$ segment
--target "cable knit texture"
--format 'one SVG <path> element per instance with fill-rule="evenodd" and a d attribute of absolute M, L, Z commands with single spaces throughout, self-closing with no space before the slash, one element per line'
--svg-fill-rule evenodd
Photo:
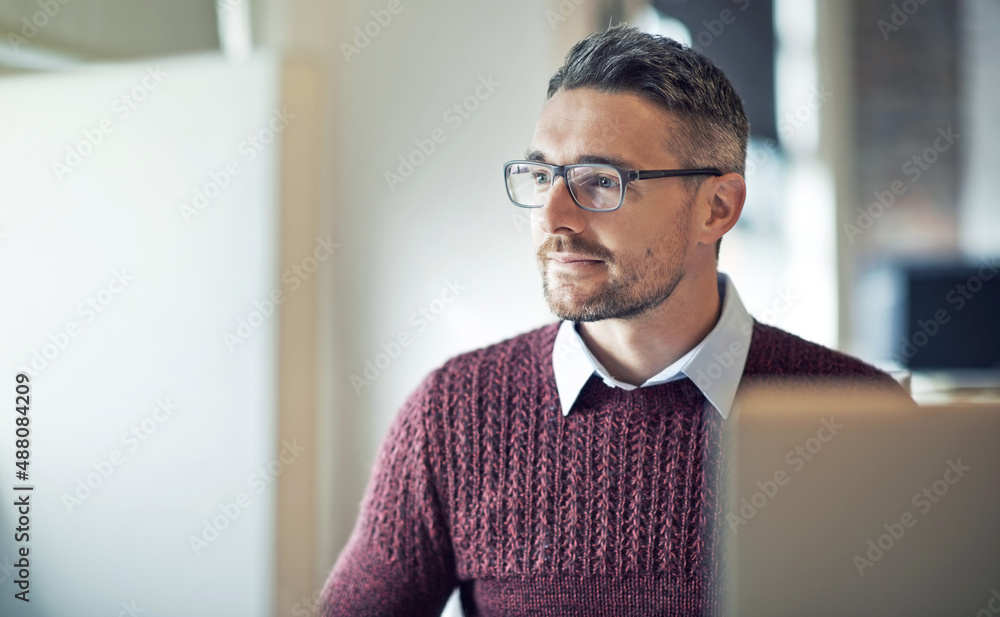
<path fill-rule="evenodd" d="M 452 359 L 431 373 L 407 399 L 382 442 L 352 535 L 330 573 L 316 609 L 321 616 L 438 616 L 454 587 L 459 586 L 466 616 L 715 615 L 722 613 L 719 477 L 723 417 L 705 404 L 705 397 L 689 379 L 627 391 L 609 387 L 596 375 L 590 378 L 568 416 L 561 415 L 551 359 L 558 322 Z M 874 378 L 890 389 L 898 388 L 888 375 L 854 358 L 755 321 L 742 383 L 766 377 L 821 376 Z"/>

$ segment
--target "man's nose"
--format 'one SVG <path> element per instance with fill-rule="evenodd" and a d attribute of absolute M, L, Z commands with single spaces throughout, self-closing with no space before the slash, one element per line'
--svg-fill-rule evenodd
<path fill-rule="evenodd" d="M 535 209 L 541 229 L 548 234 L 563 233 L 578 233 L 583 230 L 586 220 L 586 211 L 577 206 L 572 197 L 564 177 L 560 176 L 554 179 L 552 187 L 548 193 L 547 199 L 541 208 Z"/>

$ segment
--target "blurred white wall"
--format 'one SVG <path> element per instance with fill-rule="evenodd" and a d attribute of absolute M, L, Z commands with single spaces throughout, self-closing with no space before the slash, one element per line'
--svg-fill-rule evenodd
<path fill-rule="evenodd" d="M 276 140 L 258 149 L 245 141 L 273 124 L 278 97 L 276 61 L 266 54 L 236 68 L 215 55 L 90 68 L 81 72 L 0 79 L 0 286 L 5 296 L 0 305 L 0 372 L 10 393 L 16 371 L 27 370 L 31 379 L 31 603 L 15 601 L 12 574 L 0 579 L 0 615 L 115 615 L 132 605 L 152 615 L 271 615 L 274 571 L 275 485 L 268 466 L 275 458 L 276 323 L 272 317 L 252 325 L 245 340 L 237 331 L 242 320 L 277 286 Z M 0 512 L 0 563 L 14 562 L 12 535 L 13 419 L 8 406 L 0 451 L 0 487 L 5 505 Z M 202 208 L 183 213 L 180 205 L 192 206 L 197 189 L 208 195 Z M 200 537 L 206 544 L 193 550 L 191 537 Z"/>

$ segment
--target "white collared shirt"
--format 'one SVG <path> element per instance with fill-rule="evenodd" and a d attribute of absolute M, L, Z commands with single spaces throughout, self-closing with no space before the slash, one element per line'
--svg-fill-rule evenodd
<path fill-rule="evenodd" d="M 616 380 L 592 354 L 577 331 L 575 322 L 564 320 L 558 330 L 553 349 L 553 368 L 563 415 L 567 415 L 583 387 L 595 370 L 609 387 L 619 387 L 627 390 L 666 383 L 687 377 L 691 379 L 706 397 L 706 404 L 715 408 L 724 418 L 728 417 L 743 371 L 752 333 L 753 321 L 741 301 L 730 278 L 725 274 L 719 273 L 717 278 L 722 308 L 718 321 L 704 339 L 676 361 L 638 386 Z"/>

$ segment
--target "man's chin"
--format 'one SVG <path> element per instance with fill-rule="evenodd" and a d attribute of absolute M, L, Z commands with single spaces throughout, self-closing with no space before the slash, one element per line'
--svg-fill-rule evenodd
<path fill-rule="evenodd" d="M 547 285 L 544 291 L 545 300 L 551 312 L 560 319 L 583 322 L 601 320 L 606 318 L 605 314 L 608 310 L 607 302 L 609 293 L 606 287 L 579 283 L 561 282 Z"/>
<path fill-rule="evenodd" d="M 560 294 L 547 294 L 545 299 L 550 311 L 559 319 L 577 322 L 591 322 L 615 319 L 626 320 L 641 316 L 661 305 L 665 298 L 654 302 L 648 301 L 635 304 L 622 304 L 617 302 L 609 301 L 609 293 L 602 293 L 589 296 Z"/>
<path fill-rule="evenodd" d="M 604 318 L 597 314 L 595 303 L 586 301 L 582 299 L 562 297 L 558 298 L 552 298 L 551 296 L 546 299 L 549 309 L 554 315 L 560 319 L 581 322 L 598 320 Z"/>

